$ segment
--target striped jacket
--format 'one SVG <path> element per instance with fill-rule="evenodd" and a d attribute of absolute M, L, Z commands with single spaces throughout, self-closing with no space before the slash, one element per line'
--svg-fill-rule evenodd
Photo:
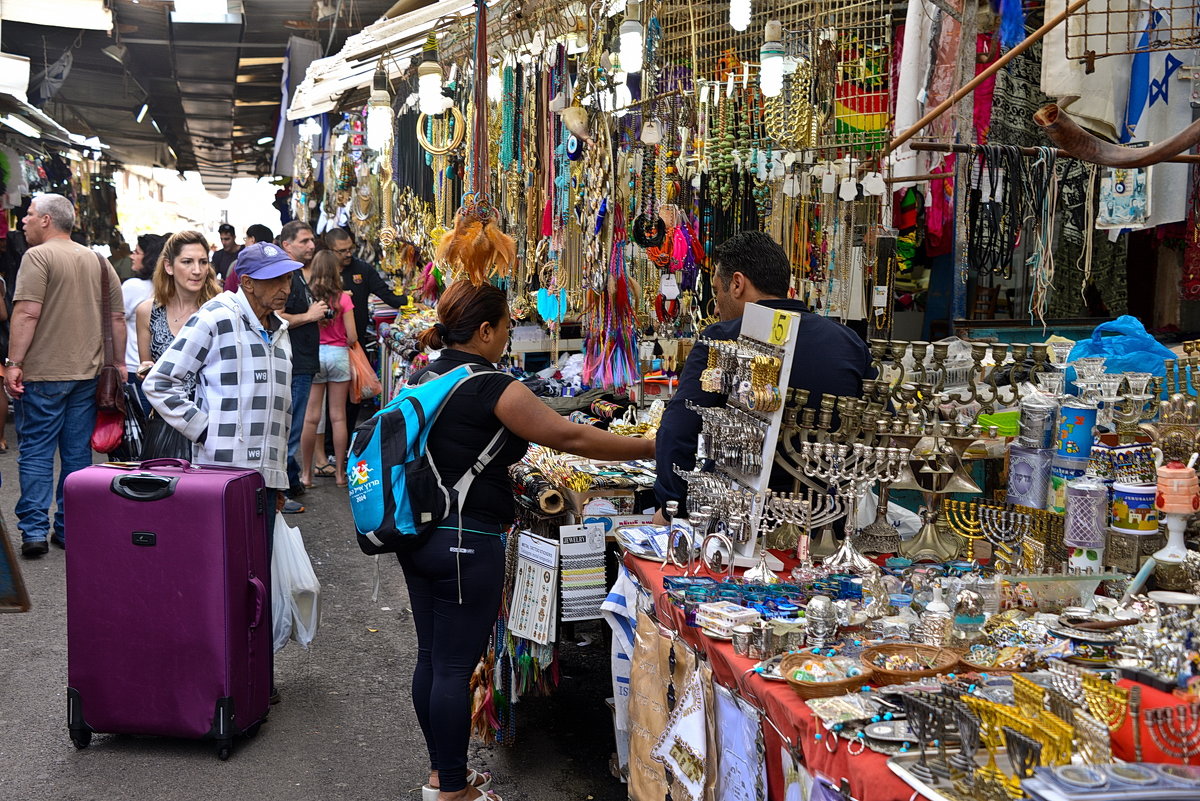
<path fill-rule="evenodd" d="M 263 474 L 267 488 L 287 489 L 286 467 L 288 430 L 291 423 L 291 348 L 285 320 L 273 333 L 263 328 L 240 288 L 236 293 L 224 292 L 204 305 L 186 324 L 146 377 L 142 387 L 148 400 L 165 421 L 193 442 L 193 462 L 255 469 Z M 190 376 L 197 378 L 196 398 L 190 397 L 185 386 Z"/>

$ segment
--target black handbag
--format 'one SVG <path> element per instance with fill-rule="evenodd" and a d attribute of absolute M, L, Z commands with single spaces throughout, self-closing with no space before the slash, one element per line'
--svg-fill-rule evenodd
<path fill-rule="evenodd" d="M 193 443 L 182 433 L 174 428 L 155 412 L 152 412 L 147 423 L 145 441 L 141 456 L 142 460 L 162 458 L 173 458 L 191 461 L 193 457 Z"/>

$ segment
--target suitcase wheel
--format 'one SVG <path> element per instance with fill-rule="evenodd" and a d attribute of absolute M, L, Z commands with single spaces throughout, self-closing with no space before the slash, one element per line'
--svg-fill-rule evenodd
<path fill-rule="evenodd" d="M 232 746 L 232 741 L 219 741 L 217 748 L 217 756 L 222 761 L 228 760 L 231 754 Z"/>
<path fill-rule="evenodd" d="M 77 749 L 84 749 L 88 747 L 91 741 L 92 733 L 90 729 L 84 729 L 74 730 L 70 730 L 70 737 L 72 742 Z"/>

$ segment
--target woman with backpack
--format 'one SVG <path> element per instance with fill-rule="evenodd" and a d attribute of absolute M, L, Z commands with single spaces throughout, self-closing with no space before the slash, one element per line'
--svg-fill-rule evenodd
<path fill-rule="evenodd" d="M 430 431 L 426 450 L 445 487 L 452 487 L 468 472 L 500 431 L 501 443 L 496 456 L 480 471 L 462 503 L 461 518 L 456 509 L 428 537 L 398 555 L 408 588 L 418 640 L 418 651 L 412 686 L 413 703 L 430 753 L 431 771 L 422 801 L 474 801 L 498 798 L 489 792 L 490 776 L 466 766 L 470 729 L 470 677 L 485 650 L 499 610 L 505 574 L 505 551 L 501 538 L 516 516 L 508 468 L 522 459 L 530 442 L 586 457 L 613 461 L 654 458 L 653 440 L 620 437 L 591 427 L 572 423 L 549 408 L 515 378 L 494 368 L 507 349 L 511 316 L 504 291 L 488 284 L 477 286 L 461 279 L 447 289 L 437 304 L 439 322 L 419 336 L 422 346 L 442 352 L 426 369 L 413 376 L 412 384 L 430 380 L 466 364 L 488 373 L 467 381 L 451 396 Z"/>
<path fill-rule="evenodd" d="M 349 350 L 358 340 L 352 299 L 349 292 L 344 291 L 339 258 L 332 250 L 322 250 L 312 258 L 309 290 L 314 300 L 325 302 L 328 308 L 325 319 L 320 321 L 319 366 L 308 400 L 301 440 L 300 482 L 307 487 L 312 487 L 314 454 L 318 440 L 317 426 L 324 417 L 323 411 L 327 392 L 336 466 L 325 464 L 315 472 L 322 476 L 336 476 L 337 486 L 347 486 L 345 468 L 348 436 L 345 412 L 351 378 Z"/>

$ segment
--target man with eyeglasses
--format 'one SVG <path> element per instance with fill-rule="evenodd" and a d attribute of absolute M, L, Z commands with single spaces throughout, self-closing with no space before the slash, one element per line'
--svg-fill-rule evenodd
<path fill-rule="evenodd" d="M 361 340 L 367 330 L 369 310 L 369 296 L 374 295 L 394 309 L 408 304 L 408 296 L 394 294 L 391 286 L 376 269 L 365 261 L 354 256 L 355 244 L 348 232 L 340 228 L 333 228 L 324 234 L 325 245 L 339 257 L 344 288 L 352 297 L 355 325 Z M 351 432 L 357 423 L 359 406 L 348 399 L 346 420 Z"/>

